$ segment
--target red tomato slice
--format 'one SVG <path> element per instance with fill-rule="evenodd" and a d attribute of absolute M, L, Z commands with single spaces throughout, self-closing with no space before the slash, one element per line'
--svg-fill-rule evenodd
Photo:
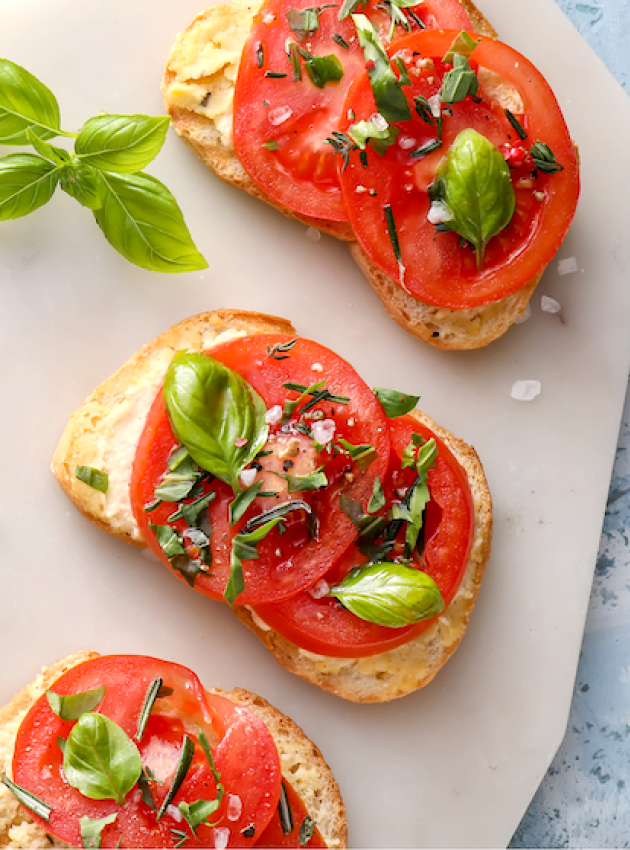
<path fill-rule="evenodd" d="M 305 845 L 309 848 L 323 848 L 327 846 L 315 824 L 311 820 L 311 826 L 314 831 L 306 843 L 301 840 L 301 832 L 304 822 L 308 817 L 308 813 L 300 797 L 286 780 L 283 781 L 291 813 L 293 828 L 287 833 L 284 828 L 277 808 L 275 813 L 264 832 L 256 843 L 255 847 L 274 848 L 294 848 Z"/>
<path fill-rule="evenodd" d="M 339 185 L 335 155 L 332 147 L 326 140 L 337 129 L 350 83 L 363 70 L 365 61 L 351 17 L 337 21 L 339 5 L 323 5 L 318 16 L 319 28 L 302 43 L 285 16 L 293 10 L 314 9 L 310 0 L 268 0 L 261 10 L 242 55 L 236 85 L 234 107 L 234 136 L 237 155 L 250 176 L 273 199 L 287 208 L 306 216 L 334 221 L 346 221 L 348 217 Z M 319 89 L 312 83 L 301 59 L 302 79 L 294 80 L 294 72 L 286 51 L 287 39 L 291 39 L 316 57 L 335 55 L 342 64 L 344 77 Z M 470 19 L 457 0 L 425 0 L 410 11 L 426 25 L 471 29 Z M 372 0 L 367 7 L 367 14 L 387 33 L 391 17 Z M 341 46 L 333 37 L 340 37 L 349 47 Z M 409 16 L 409 26 L 419 26 Z"/>
<path fill-rule="evenodd" d="M 365 505 L 371 496 L 375 477 L 385 475 L 389 456 L 389 436 L 387 419 L 373 392 L 346 361 L 317 343 L 299 338 L 284 360 L 269 356 L 268 349 L 293 339 L 283 335 L 262 335 L 235 340 L 212 349 L 211 355 L 243 376 L 263 398 L 269 410 L 299 395 L 282 387 L 288 382 L 309 386 L 323 381 L 331 394 L 349 398 L 348 404 L 318 403 L 307 415 L 317 417 L 316 409 L 335 425 L 335 440 L 343 438 L 353 445 L 370 444 L 378 455 L 363 473 L 345 456 L 319 451 L 315 464 L 322 465 L 330 485 L 325 489 L 297 493 L 292 496 L 309 502 L 318 526 L 315 536 L 310 535 L 303 511 L 296 522 L 288 519 L 285 534 L 274 528 L 258 545 L 259 558 L 243 561 L 246 589 L 237 597 L 236 604 L 256 604 L 285 598 L 314 583 L 351 546 L 356 533 L 352 523 L 339 507 L 339 496 L 343 493 Z M 152 502 L 155 488 L 163 476 L 169 456 L 176 445 L 160 392 L 150 413 L 135 458 L 131 487 L 131 497 L 135 518 L 148 544 L 164 563 L 170 565 L 149 525 L 164 524 L 175 507 L 171 502 L 148 514 L 143 508 Z M 193 589 L 221 600 L 229 578 L 232 540 L 251 518 L 279 504 L 273 497 L 258 498 L 234 527 L 229 525 L 228 506 L 233 498 L 232 489 L 220 482 L 212 482 L 218 497 L 210 505 L 212 561 L 211 570 L 197 576 Z M 279 421 L 270 428 L 276 439 L 284 433 Z M 187 525 L 180 521 L 172 524 L 181 531 Z M 286 434 L 299 437 L 299 432 L 291 429 Z"/>
<path fill-rule="evenodd" d="M 105 686 L 105 697 L 95 710 L 113 720 L 133 739 L 149 685 L 156 678 L 163 678 L 164 687 L 174 692 L 157 699 L 140 742 L 136 742 L 143 761 L 164 784 L 149 783 L 157 809 L 169 789 L 185 732 L 195 741 L 195 755 L 183 783 L 172 804 L 216 799 L 216 783 L 197 739 L 200 729 L 206 733 L 226 795 L 220 807 L 210 819 L 216 826 L 199 825 L 196 832 L 202 846 L 215 846 L 216 830 L 229 830 L 228 846 L 251 846 L 264 831 L 278 805 L 281 777 L 278 752 L 266 725 L 254 714 L 223 696 L 206 693 L 195 674 L 180 665 L 141 656 L 103 656 L 73 668 L 56 682 L 51 690 L 63 696 Z M 76 847 L 82 846 L 79 817 L 98 819 L 116 812 L 116 821 L 104 829 L 101 847 L 173 847 L 179 842 L 174 830 L 191 832 L 187 824 L 169 808 L 158 823 L 155 812 L 143 801 L 137 784 L 127 795 L 123 807 L 113 800 L 91 800 L 69 785 L 63 776 L 63 756 L 57 741 L 68 736 L 75 722 L 61 720 L 51 709 L 44 694 L 29 711 L 18 732 L 13 765 L 14 781 L 52 807 L 49 823 L 39 821 L 47 831 Z"/>
<path fill-rule="evenodd" d="M 315 598 L 309 589 L 282 603 L 255 606 L 255 612 L 267 624 L 283 636 L 305 649 L 323 655 L 337 657 L 361 657 L 377 654 L 404 644 L 424 631 L 433 619 L 402 628 L 387 628 L 361 620 L 330 597 Z M 436 437 L 439 452 L 437 465 L 427 474 L 431 498 L 425 510 L 425 544 L 423 570 L 437 582 L 447 606 L 453 598 L 461 581 L 468 559 L 472 542 L 474 516 L 472 498 L 465 473 L 448 448 Z M 409 470 L 401 470 L 400 461 L 413 433 L 419 433 L 427 439 L 436 435 L 410 417 L 390 420 L 392 447 L 391 461 L 384 489 L 389 502 L 396 489 L 411 482 L 414 476 Z M 332 569 L 325 577 L 329 585 L 338 582 L 354 567 L 366 562 L 366 558 L 354 546 Z"/>
<path fill-rule="evenodd" d="M 521 93 L 525 114 L 517 117 L 529 135 L 522 143 L 497 102 L 486 99 L 477 104 L 470 97 L 449 107 L 452 116 L 443 113 L 443 148 L 423 159 L 412 157 L 411 152 L 436 139 L 438 130 L 418 117 L 413 100 L 415 96 L 433 97 L 439 91 L 445 67 L 441 60 L 457 35 L 454 31 L 425 30 L 401 38 L 390 47 L 389 56 L 400 54 L 410 68 L 411 85 L 404 87 L 412 112 L 412 120 L 396 125 L 402 133 L 382 158 L 368 147 L 368 164 L 365 168 L 355 150 L 340 178 L 350 221 L 364 250 L 376 264 L 412 296 L 427 303 L 450 308 L 469 308 L 497 301 L 524 286 L 554 256 L 566 234 L 576 208 L 579 191 L 578 159 L 557 101 L 543 77 L 525 57 L 498 41 L 483 37 L 472 54 L 471 64 L 495 71 Z M 468 246 L 461 247 L 459 236 L 454 232 L 438 233 L 427 217 L 431 205 L 427 191 L 440 161 L 459 132 L 469 126 L 486 136 L 498 147 L 529 149 L 536 140 L 548 144 L 564 170 L 531 178 L 531 160 L 511 173 L 516 195 L 516 211 L 509 225 L 488 243 L 483 269 L 477 270 L 475 255 Z M 345 132 L 352 122 L 368 118 L 377 111 L 367 75 L 363 75 L 349 92 L 339 129 Z M 405 272 L 401 274 L 385 219 L 385 205 L 391 206 Z"/>

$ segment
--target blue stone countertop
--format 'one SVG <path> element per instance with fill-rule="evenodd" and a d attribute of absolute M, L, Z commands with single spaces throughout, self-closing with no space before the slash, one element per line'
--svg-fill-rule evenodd
<path fill-rule="evenodd" d="M 618 848 L 630 846 L 630 647 L 629 632 L 630 612 L 630 393 L 626 400 L 586 626 L 567 731 L 564 741 L 510 844 L 511 848 Z M 630 89 L 630 10 L 628 0 L 557 0 L 558 4 L 625 89 Z"/>

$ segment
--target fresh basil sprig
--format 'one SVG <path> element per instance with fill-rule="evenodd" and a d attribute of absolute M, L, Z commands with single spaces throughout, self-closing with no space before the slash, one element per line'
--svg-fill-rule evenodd
<path fill-rule="evenodd" d="M 56 98 L 48 88 L 25 69 L 6 59 L 0 59 L 0 144 L 33 146 L 38 154 L 12 154 L 0 159 L 0 221 L 25 216 L 48 202 L 58 186 L 92 211 L 99 226 L 112 246 L 131 262 L 148 270 L 163 272 L 196 271 L 208 265 L 195 246 L 174 197 L 162 183 L 141 170 L 153 160 L 163 145 L 170 118 L 139 115 L 102 115 L 89 119 L 77 134 L 63 131 L 60 126 L 60 112 Z M 73 153 L 48 144 L 46 140 L 59 136 L 75 137 Z"/>
<path fill-rule="evenodd" d="M 498 149 L 484 136 L 472 129 L 466 129 L 458 134 L 438 169 L 435 180 L 429 188 L 429 194 L 432 202 L 443 206 L 451 216 L 442 226 L 459 234 L 475 248 L 478 269 L 483 267 L 485 249 L 490 239 L 506 227 L 510 222 L 515 210 L 515 194 L 508 165 Z"/>
<path fill-rule="evenodd" d="M 104 715 L 96 713 L 84 713 L 72 729 L 67 740 L 64 753 L 63 770 L 68 783 L 90 799 L 112 799 L 123 805 L 126 796 L 139 779 L 142 771 L 142 764 L 139 751 L 120 726 Z"/>
<path fill-rule="evenodd" d="M 115 822 L 117 818 L 117 813 L 115 812 L 100 819 L 92 819 L 87 816 L 79 817 L 80 830 L 83 848 L 100 848 L 103 835 L 103 831 L 106 826 Z"/>
<path fill-rule="evenodd" d="M 63 720 L 70 721 L 78 720 L 82 714 L 92 711 L 102 700 L 105 694 L 105 687 L 101 686 L 84 692 L 68 695 L 60 695 L 51 690 L 46 691 L 47 700 L 52 711 Z"/>
<path fill-rule="evenodd" d="M 373 387 L 374 393 L 381 404 L 386 414 L 389 418 L 395 418 L 407 414 L 416 407 L 420 397 L 406 394 L 385 388 Z"/>
<path fill-rule="evenodd" d="M 240 492 L 239 473 L 251 462 L 266 443 L 269 427 L 265 422 L 266 406 L 260 396 L 239 374 L 203 353 L 179 351 L 175 355 L 167 372 L 163 393 L 171 425 L 177 438 L 186 448 L 197 464 L 231 486 L 236 496 Z"/>
<path fill-rule="evenodd" d="M 435 581 L 422 571 L 395 562 L 383 562 L 352 570 L 341 582 L 330 589 L 329 595 L 337 599 L 349 610 L 361 619 L 386 627 L 399 628 L 419 622 L 439 614 L 444 610 L 444 602 L 440 591 Z"/>
<path fill-rule="evenodd" d="M 399 122 L 409 120 L 411 116 L 411 111 L 404 93 L 401 88 L 404 81 L 398 78 L 392 69 L 390 61 L 381 43 L 377 29 L 371 21 L 363 14 L 353 14 L 352 17 L 356 27 L 360 45 L 363 49 L 366 63 L 370 67 L 368 73 L 376 105 L 380 114 L 389 122 Z"/>

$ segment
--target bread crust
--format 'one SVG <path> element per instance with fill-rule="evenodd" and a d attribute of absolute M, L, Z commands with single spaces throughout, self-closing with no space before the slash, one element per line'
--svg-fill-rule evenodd
<path fill-rule="evenodd" d="M 261 697 L 241 688 L 228 692 L 208 688 L 209 693 L 220 694 L 253 711 L 264 722 L 275 741 L 280 757 L 282 774 L 301 798 L 309 814 L 316 823 L 327 846 L 331 848 L 345 848 L 347 844 L 347 824 L 345 808 L 337 782 L 319 749 L 296 723 Z M 17 732 L 22 721 L 33 704 L 67 671 L 93 658 L 99 657 L 99 652 L 83 651 L 66 657 L 45 669 L 6 705 L 0 709 L 0 753 L 2 772 L 12 778 L 12 760 Z M 4 785 L 0 784 L 0 848 L 17 847 L 69 847 L 66 843 L 49 836 L 44 829 L 35 823 L 26 809 L 22 807 Z M 16 837 L 20 843 L 13 843 Z"/>
<path fill-rule="evenodd" d="M 347 659 L 320 656 L 303 650 L 268 627 L 248 608 L 236 608 L 236 615 L 265 645 L 285 668 L 331 693 L 353 702 L 382 702 L 402 697 L 430 683 L 455 651 L 467 629 L 490 553 L 492 525 L 492 502 L 482 465 L 474 449 L 419 411 L 413 411 L 413 416 L 437 435 L 446 445 L 466 472 L 473 499 L 474 515 L 473 543 L 461 584 L 452 602 L 435 623 L 415 638 L 399 647 L 369 658 Z"/>
<path fill-rule="evenodd" d="M 429 683 L 454 651 L 466 630 L 489 555 L 492 525 L 492 503 L 483 469 L 474 449 L 416 410 L 413 415 L 437 434 L 450 449 L 465 471 L 472 491 L 475 514 L 474 540 L 464 579 L 456 597 L 438 621 L 417 638 L 399 648 L 368 659 L 347 659 L 327 658 L 306 652 L 260 623 L 247 608 L 235 607 L 235 613 L 260 639 L 282 665 L 295 674 L 340 697 L 357 702 L 386 701 L 403 696 Z M 128 501 L 125 515 L 108 507 L 109 491 L 106 496 L 77 481 L 74 472 L 76 465 L 95 465 L 95 445 L 103 458 L 108 455 L 107 446 L 117 446 L 121 441 L 115 427 L 116 417 L 106 409 L 108 404 L 135 403 L 146 413 L 137 415 L 135 424 L 136 444 L 140 437 L 148 411 L 161 385 L 170 360 L 177 348 L 208 348 L 208 333 L 216 339 L 227 332 L 265 333 L 272 332 L 294 333 L 293 326 L 281 319 L 236 311 L 219 311 L 203 314 L 183 321 L 144 347 L 93 393 L 71 417 L 55 454 L 53 470 L 64 490 L 83 513 L 105 531 L 135 545 L 146 546 L 134 518 Z M 110 480 L 119 490 L 130 487 L 131 463 L 117 468 L 117 481 Z"/>

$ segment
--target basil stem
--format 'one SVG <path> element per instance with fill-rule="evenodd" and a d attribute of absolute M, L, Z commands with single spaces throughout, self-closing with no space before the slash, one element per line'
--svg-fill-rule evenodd
<path fill-rule="evenodd" d="M 444 602 L 439 588 L 433 579 L 422 571 L 395 562 L 381 562 L 352 570 L 341 582 L 330 589 L 329 595 L 337 599 L 350 611 L 361 619 L 389 628 L 398 628 L 417 623 L 441 613 L 444 609 Z"/>
<path fill-rule="evenodd" d="M 266 443 L 269 427 L 265 422 L 266 406 L 260 396 L 239 374 L 203 353 L 181 351 L 176 353 L 168 369 L 163 390 L 164 399 L 173 430 L 179 441 L 186 447 L 197 464 L 231 486 L 236 496 L 240 492 L 239 473 L 251 462 Z"/>
<path fill-rule="evenodd" d="M 70 721 L 78 720 L 81 715 L 94 709 L 102 700 L 105 694 L 105 687 L 102 686 L 88 691 L 70 695 L 60 695 L 50 690 L 46 691 L 47 700 L 52 711 L 63 720 Z"/>
<path fill-rule="evenodd" d="M 195 748 L 194 742 L 186 733 L 183 738 L 179 757 L 174 776 L 170 788 L 164 798 L 155 819 L 159 822 L 165 813 L 181 786 L 185 779 L 193 759 Z"/>
<path fill-rule="evenodd" d="M 138 719 L 137 730 L 134 737 L 138 742 L 142 739 L 148 720 L 163 683 L 163 679 L 158 677 L 152 680 L 150 684 L 142 706 L 140 714 Z"/>
<path fill-rule="evenodd" d="M 47 822 L 49 821 L 53 808 L 47 804 L 38 797 L 15 783 L 5 775 L 3 774 L 1 778 L 2 783 L 7 787 L 20 803 L 37 816 Z"/>

